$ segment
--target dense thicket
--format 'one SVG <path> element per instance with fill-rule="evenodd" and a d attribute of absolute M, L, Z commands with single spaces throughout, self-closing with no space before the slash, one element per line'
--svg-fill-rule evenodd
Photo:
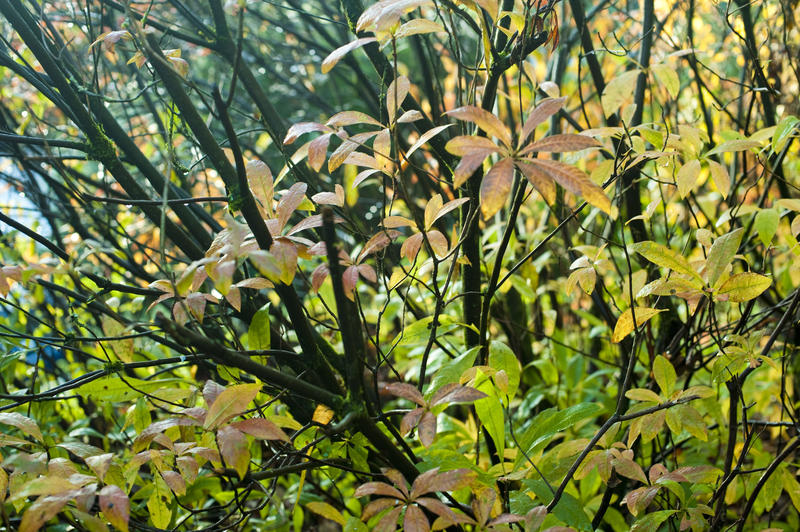
<path fill-rule="evenodd" d="M 0 212 L 0 504 L 6 529 L 226 530 L 307 529 L 615 530 L 799 529 L 797 340 L 800 216 L 797 97 L 800 86 L 800 8 L 791 0 L 736 1 L 431 0 L 249 1 L 0 0 L 0 177 L 6 189 Z"/>

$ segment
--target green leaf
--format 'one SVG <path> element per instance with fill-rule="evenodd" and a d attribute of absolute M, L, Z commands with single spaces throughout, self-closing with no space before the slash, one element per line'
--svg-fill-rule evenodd
<path fill-rule="evenodd" d="M 690 264 L 687 259 L 670 248 L 660 244 L 650 241 L 644 241 L 631 245 L 633 250 L 643 256 L 649 261 L 659 266 L 664 267 L 676 272 L 692 276 L 702 282 L 703 280 Z"/>
<path fill-rule="evenodd" d="M 587 402 L 571 406 L 562 410 L 551 408 L 543 411 L 536 415 L 529 423 L 528 427 L 519 440 L 519 447 L 527 451 L 528 456 L 535 453 L 550 440 L 551 436 L 561 431 L 574 426 L 581 421 L 588 418 L 593 418 L 600 414 L 605 408 L 600 404 Z M 523 453 L 519 453 L 516 464 L 521 464 L 525 459 Z"/>
<path fill-rule="evenodd" d="M 164 529 L 168 528 L 172 517 L 172 513 L 169 507 L 171 500 L 171 492 L 160 475 L 156 474 L 151 482 L 153 490 L 147 502 L 147 507 L 152 524 L 159 529 Z"/>
<path fill-rule="evenodd" d="M 780 216 L 776 209 L 762 209 L 756 214 L 754 224 L 760 239 L 765 246 L 769 246 L 776 232 L 780 220 Z"/>
<path fill-rule="evenodd" d="M 271 337 L 269 313 L 269 303 L 256 312 L 253 316 L 252 320 L 248 329 L 248 348 L 251 350 L 265 350 L 270 348 Z"/>
<path fill-rule="evenodd" d="M 658 355 L 655 359 L 653 365 L 653 371 L 654 377 L 661 390 L 663 396 L 667 396 L 671 393 L 675 385 L 677 377 L 674 369 L 671 363 L 662 355 Z"/>
<path fill-rule="evenodd" d="M 772 148 L 773 152 L 778 153 L 782 151 L 789 137 L 795 132 L 795 128 L 800 121 L 796 116 L 789 115 L 782 118 L 778 124 L 772 138 Z"/>
<path fill-rule="evenodd" d="M 553 510 L 553 514 L 566 525 L 578 530 L 593 530 L 592 525 L 584 509 L 586 506 L 570 494 L 565 492 L 562 495 L 558 503 Z M 553 498 L 553 494 L 544 482 L 540 480 L 524 480 L 523 485 L 529 490 L 536 494 L 537 499 L 541 501 L 541 504 L 548 504 Z"/>
<path fill-rule="evenodd" d="M 762 275 L 750 272 L 744 272 L 732 276 L 722 284 L 717 292 L 718 296 L 728 296 L 728 300 L 732 302 L 744 302 L 755 298 L 765 291 L 771 284 L 771 278 Z"/>
<path fill-rule="evenodd" d="M 649 513 L 637 520 L 631 528 L 629 532 L 654 532 L 658 530 L 660 525 L 677 512 L 677 510 L 661 510 Z"/>
<path fill-rule="evenodd" d="M 496 394 L 496 389 L 487 378 L 477 389 L 487 394 L 487 397 L 478 400 L 474 402 L 475 411 L 479 419 L 486 429 L 493 441 L 498 453 L 502 458 L 505 447 L 505 417 L 502 403 Z"/>
<path fill-rule="evenodd" d="M 518 359 L 510 347 L 503 343 L 498 341 L 491 341 L 490 346 L 488 361 L 489 366 L 498 371 L 504 370 L 508 378 L 507 394 L 508 398 L 513 398 L 519 385 L 521 368 Z"/>
<path fill-rule="evenodd" d="M 229 420 L 245 411 L 261 389 L 261 385 L 257 383 L 249 383 L 230 387 L 221 392 L 209 409 L 204 424 L 204 429 L 209 430 L 215 429 Z"/>
<path fill-rule="evenodd" d="M 464 371 L 473 366 L 476 357 L 479 351 L 479 347 L 474 347 L 452 360 L 445 361 L 441 368 L 435 374 L 426 392 L 427 395 L 437 390 L 446 384 L 457 383 Z"/>
<path fill-rule="evenodd" d="M 128 377 L 123 380 L 117 376 L 101 378 L 80 386 L 75 392 L 80 396 L 102 402 L 115 402 L 132 401 L 146 393 L 151 394 L 161 389 L 176 388 L 176 384 L 184 382 L 180 379 L 144 380 Z M 187 388 L 187 395 L 192 392 Z"/>
<path fill-rule="evenodd" d="M 706 263 L 706 271 L 708 278 L 708 286 L 715 287 L 721 276 L 732 262 L 735 255 L 739 248 L 743 234 L 744 228 L 739 228 L 716 239 L 710 249 Z"/>

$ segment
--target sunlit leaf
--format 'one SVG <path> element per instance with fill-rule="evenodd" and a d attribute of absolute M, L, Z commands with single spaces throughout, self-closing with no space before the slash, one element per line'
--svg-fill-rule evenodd
<path fill-rule="evenodd" d="M 321 68 L 322 73 L 325 74 L 329 72 L 346 54 L 356 49 L 372 42 L 376 42 L 377 39 L 373 37 L 366 37 L 364 38 L 360 38 L 336 49 L 332 52 L 323 60 Z"/>
<path fill-rule="evenodd" d="M 627 336 L 634 330 L 634 319 L 632 309 L 628 309 L 621 314 L 616 323 L 611 341 L 614 343 L 618 343 Z M 642 307 L 635 308 L 636 326 L 640 326 L 665 309 L 658 309 Z"/>
<path fill-rule="evenodd" d="M 481 210 L 484 218 L 488 218 L 492 216 L 504 206 L 512 189 L 514 174 L 514 164 L 513 160 L 509 158 L 505 158 L 494 164 L 484 177 L 481 186 Z"/>
<path fill-rule="evenodd" d="M 762 275 L 750 272 L 744 272 L 732 276 L 725 281 L 719 288 L 717 292 L 717 296 L 727 296 L 728 300 L 732 302 L 744 302 L 756 298 L 768 288 L 772 282 L 770 278 Z"/>

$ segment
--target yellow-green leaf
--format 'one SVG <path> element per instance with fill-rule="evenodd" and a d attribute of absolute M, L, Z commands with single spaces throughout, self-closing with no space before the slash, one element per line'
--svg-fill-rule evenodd
<path fill-rule="evenodd" d="M 661 390 L 663 396 L 667 396 L 671 393 L 675 385 L 677 377 L 673 366 L 664 356 L 658 355 L 655 359 L 653 365 L 653 371 L 654 377 Z"/>
<path fill-rule="evenodd" d="M 657 64 L 650 67 L 650 68 L 659 84 L 665 87 L 672 98 L 677 98 L 680 90 L 680 81 L 676 70 L 669 66 L 664 64 Z"/>
<path fill-rule="evenodd" d="M 230 387 L 221 392 L 211 406 L 207 414 L 204 424 L 204 429 L 211 430 L 218 427 L 230 419 L 240 414 L 245 411 L 250 403 L 256 396 L 261 389 L 261 385 L 257 383 L 249 383 Z"/>
<path fill-rule="evenodd" d="M 740 245 L 744 229 L 739 228 L 716 239 L 710 249 L 706 263 L 706 270 L 709 286 L 714 287 L 721 276 L 732 262 L 737 251 Z"/>
<path fill-rule="evenodd" d="M 625 101 L 633 97 L 633 92 L 632 88 L 635 84 L 640 71 L 637 68 L 623 73 L 610 81 L 603 90 L 602 97 L 602 105 L 605 117 L 610 116 L 616 112 Z"/>
<path fill-rule="evenodd" d="M 620 315 L 614 329 L 612 336 L 612 343 L 618 343 L 634 330 L 633 312 L 630 308 Z M 663 309 L 658 309 L 642 307 L 635 308 L 636 326 L 640 326 L 657 314 L 663 311 Z"/>
<path fill-rule="evenodd" d="M 768 246 L 771 242 L 777 230 L 780 219 L 779 213 L 774 209 L 762 209 L 755 215 L 754 225 L 760 239 L 764 246 Z"/>
<path fill-rule="evenodd" d="M 658 404 L 662 401 L 660 397 L 653 391 L 648 389 L 640 388 L 635 388 L 627 391 L 625 395 L 627 398 L 638 401 L 651 402 Z"/>
<path fill-rule="evenodd" d="M 743 302 L 748 301 L 757 297 L 771 285 L 771 279 L 762 275 L 750 272 L 744 272 L 732 276 L 722 284 L 717 292 L 718 296 L 728 296 L 728 300 L 732 302 Z"/>
<path fill-rule="evenodd" d="M 690 275 L 702 283 L 702 279 L 699 275 L 685 258 L 670 248 L 651 241 L 642 241 L 631 246 L 633 250 L 643 256 L 649 261 L 657 265 L 674 271 L 678 273 Z"/>
<path fill-rule="evenodd" d="M 695 159 L 683 165 L 678 171 L 676 176 L 676 180 L 680 197 L 684 198 L 693 191 L 701 169 L 701 164 L 699 160 Z"/>

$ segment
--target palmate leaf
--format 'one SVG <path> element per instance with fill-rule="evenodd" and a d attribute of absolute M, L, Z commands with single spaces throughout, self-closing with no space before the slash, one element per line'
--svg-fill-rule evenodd
<path fill-rule="evenodd" d="M 510 158 L 506 158 L 501 160 L 493 166 L 485 176 L 481 184 L 480 194 L 481 196 L 481 210 L 484 218 L 489 218 L 499 211 L 504 205 L 512 189 L 514 172 L 514 161 Z"/>
<path fill-rule="evenodd" d="M 511 131 L 495 115 L 479 107 L 473 106 L 464 106 L 447 112 L 446 114 L 460 120 L 468 121 L 474 123 L 488 135 L 498 138 L 506 146 L 511 146 Z"/>

